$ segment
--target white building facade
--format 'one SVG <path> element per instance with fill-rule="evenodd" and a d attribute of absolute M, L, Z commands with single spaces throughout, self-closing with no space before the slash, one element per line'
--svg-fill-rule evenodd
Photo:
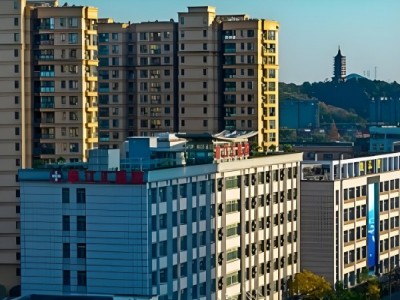
<path fill-rule="evenodd" d="M 299 173 L 301 154 L 287 154 L 240 160 L 232 158 L 215 163 L 139 171 L 135 170 L 103 171 L 78 170 L 69 168 L 20 171 L 21 195 L 22 295 L 37 294 L 78 294 L 125 295 L 133 299 L 282 299 L 287 296 L 287 282 L 299 269 L 299 249 L 297 220 L 299 204 Z"/>
<path fill-rule="evenodd" d="M 301 197 L 301 268 L 310 270 L 318 274 L 322 275 L 332 283 L 343 281 L 346 286 L 353 286 L 359 283 L 365 273 L 380 275 L 391 271 L 394 267 L 399 265 L 399 239 L 400 229 L 399 222 L 400 212 L 399 207 L 400 185 L 400 153 L 389 154 L 342 160 L 304 162 L 302 166 Z"/>

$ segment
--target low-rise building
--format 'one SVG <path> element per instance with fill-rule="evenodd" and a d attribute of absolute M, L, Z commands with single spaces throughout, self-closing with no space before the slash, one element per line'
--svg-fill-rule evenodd
<path fill-rule="evenodd" d="M 363 273 L 378 275 L 386 273 L 399 264 L 399 242 L 400 226 L 399 222 L 400 168 L 400 153 L 389 154 L 340 160 L 305 162 L 302 166 L 301 185 L 300 225 L 301 229 L 301 269 L 307 269 L 323 276 L 333 284 L 342 280 L 346 286 L 354 286 L 360 282 Z"/>

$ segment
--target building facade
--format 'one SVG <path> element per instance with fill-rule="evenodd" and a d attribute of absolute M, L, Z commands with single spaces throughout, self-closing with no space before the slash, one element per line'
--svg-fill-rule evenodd
<path fill-rule="evenodd" d="M 131 138 L 125 145 L 119 169 L 105 153 L 113 150 L 100 149 L 93 153 L 94 160 L 84 169 L 65 169 L 20 170 L 22 205 L 22 294 L 100 294 L 107 295 L 124 294 L 134 299 L 286 299 L 289 279 L 299 270 L 298 210 L 299 206 L 299 166 L 302 154 L 289 154 L 247 159 L 249 146 L 243 138 L 230 139 L 223 137 L 199 138 L 190 134 L 186 139 L 172 135 L 161 138 Z M 203 159 L 211 152 L 211 163 Z M 182 155 L 183 151 L 187 151 L 187 160 Z M 99 169 L 100 161 L 104 166 Z M 172 164 L 165 168 L 167 162 Z"/>
<path fill-rule="evenodd" d="M 0 95 L 1 103 L 0 110 L 1 154 L 2 160 L 0 172 L 2 179 L 0 186 L 0 284 L 5 286 L 8 290 L 19 283 L 19 261 L 20 257 L 19 244 L 19 193 L 17 172 L 19 168 L 40 165 L 58 160 L 81 161 L 86 159 L 88 150 L 97 144 L 97 9 L 86 7 L 57 7 L 57 1 L 15 1 L 7 0 L 0 3 L 0 63 L 2 70 L 0 77 Z"/>
<path fill-rule="evenodd" d="M 119 60 L 127 62 L 127 83 L 124 88 L 128 98 L 127 121 L 125 114 L 120 114 L 118 118 L 125 118 L 119 122 L 121 134 L 114 144 L 105 140 L 113 134 L 111 128 L 101 128 L 110 124 L 105 120 L 100 129 L 103 140 L 101 147 L 112 147 L 125 136 L 153 136 L 159 132 L 217 133 L 223 130 L 257 131 L 258 145 L 268 152 L 271 146 L 278 147 L 279 110 L 278 99 L 278 76 L 279 69 L 278 40 L 279 24 L 275 21 L 252 19 L 246 15 L 235 15 L 229 16 L 217 15 L 215 7 L 205 6 L 203 7 L 189 7 L 187 12 L 178 12 L 178 22 L 171 21 L 158 21 L 138 23 L 127 24 L 100 24 L 99 28 L 100 36 L 110 36 L 118 31 L 125 35 L 127 55 L 121 52 Z M 109 59 L 101 57 L 100 66 L 100 73 L 107 72 L 108 68 L 103 63 L 111 64 Z M 107 89 L 114 83 L 109 79 L 101 78 L 101 86 Z M 100 41 L 102 48 L 113 47 L 112 39 Z M 107 114 L 108 105 L 102 113 Z M 99 97 L 103 99 L 102 89 Z M 104 98 L 110 93 L 104 92 Z"/>
<path fill-rule="evenodd" d="M 399 196 L 400 158 L 398 153 L 389 154 L 341 160 L 306 162 L 302 165 L 301 194 L 301 235 L 301 268 L 310 270 L 323 276 L 333 284 L 339 281 L 343 281 L 345 286 L 350 287 L 359 284 L 365 274 L 380 275 L 390 272 L 393 268 L 399 264 L 399 232 L 400 228 L 399 219 Z"/>
<path fill-rule="evenodd" d="M 319 128 L 319 107 L 318 100 L 310 100 L 288 99 L 284 99 L 279 102 L 279 108 L 280 112 L 279 117 L 279 123 L 281 128 L 294 129 L 302 129 L 307 128 L 312 129 Z"/>
<path fill-rule="evenodd" d="M 371 126 L 369 129 L 370 134 L 369 147 L 369 153 L 381 153 L 396 152 L 400 141 L 400 128 L 396 126 Z"/>

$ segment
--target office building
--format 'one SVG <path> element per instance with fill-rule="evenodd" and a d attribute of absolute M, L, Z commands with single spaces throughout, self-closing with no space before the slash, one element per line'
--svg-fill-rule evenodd
<path fill-rule="evenodd" d="M 302 163 L 300 224 L 301 230 L 300 237 L 301 245 L 300 249 L 301 269 L 307 269 L 325 277 L 332 284 L 342 280 L 347 287 L 356 286 L 366 274 L 379 276 L 390 271 L 399 264 L 399 232 L 400 228 L 399 219 L 399 197 L 400 157 L 397 153 L 340 160 L 306 162 Z"/>
<path fill-rule="evenodd" d="M 369 129 L 370 134 L 369 145 L 369 152 L 373 154 L 381 153 L 396 152 L 398 151 L 400 142 L 400 128 L 396 126 L 371 126 Z"/>
<path fill-rule="evenodd" d="M 279 110 L 278 95 L 278 38 L 279 24 L 274 21 L 253 19 L 246 15 L 217 15 L 215 7 L 189 7 L 187 12 L 178 12 L 178 22 L 171 21 L 158 21 L 127 24 L 103 24 L 99 24 L 99 37 L 112 35 L 122 31 L 127 42 L 121 48 L 127 48 L 127 56 L 120 51 L 118 63 L 127 61 L 127 85 L 122 83 L 118 86 L 128 95 L 127 116 L 123 114 L 111 116 L 110 108 L 106 105 L 101 115 L 109 115 L 115 120 L 122 118 L 119 123 L 119 129 L 114 129 L 106 117 L 100 117 L 101 147 L 113 147 L 125 136 L 151 136 L 163 132 L 215 133 L 223 130 L 238 131 L 258 131 L 256 138 L 262 150 L 269 151 L 278 147 Z M 115 53 L 100 57 L 100 73 L 107 72 L 110 67 L 103 64 L 117 63 L 118 58 Z M 106 89 L 113 85 L 113 81 L 104 77 L 100 79 L 100 86 Z M 100 39 L 101 48 L 113 47 L 115 41 Z M 111 139 L 116 130 L 122 132 L 114 142 L 105 140 Z M 99 97 L 103 100 L 103 93 L 101 88 Z M 109 92 L 104 92 L 104 97 L 110 97 Z"/>
<path fill-rule="evenodd" d="M 387 97 L 386 95 L 381 97 L 372 97 L 370 101 L 369 108 L 369 119 L 371 123 L 381 124 L 388 125 L 393 125 L 397 126 L 400 122 L 400 98 L 393 96 Z"/>
<path fill-rule="evenodd" d="M 0 216 L 0 283 L 8 290 L 19 284 L 19 263 L 20 257 L 19 242 L 19 194 L 17 169 L 41 165 L 58 160 L 71 162 L 86 160 L 87 150 L 97 144 L 97 32 L 96 28 L 97 18 L 97 9 L 86 7 L 58 7 L 57 1 L 45 1 L 5 0 L 0 2 L 0 63 L 2 71 L 0 77 L 0 111 L 1 153 Z"/>
<path fill-rule="evenodd" d="M 19 172 L 21 184 L 22 286 L 22 294 L 74 294 L 121 295 L 133 299 L 286 299 L 289 279 L 299 270 L 298 216 L 299 212 L 299 173 L 301 154 L 284 154 L 250 158 L 248 138 L 255 133 L 247 135 L 165 134 L 157 137 L 137 137 L 128 139 L 119 158 L 117 149 L 96 149 L 90 155 L 89 164 L 71 168 L 66 165 L 45 169 L 26 169 Z"/>
<path fill-rule="evenodd" d="M 280 128 L 291 129 L 306 129 L 304 128 L 312 129 L 319 128 L 319 105 L 318 100 L 311 100 L 289 99 L 284 99 L 279 101 L 279 120 Z"/>

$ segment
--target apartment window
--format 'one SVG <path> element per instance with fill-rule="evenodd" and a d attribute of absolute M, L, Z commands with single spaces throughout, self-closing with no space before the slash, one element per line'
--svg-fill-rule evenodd
<path fill-rule="evenodd" d="M 20 129 L 21 128 L 17 127 L 15 129 L 15 135 L 18 136 L 20 135 Z"/>
<path fill-rule="evenodd" d="M 186 49 L 185 48 L 185 44 L 181 43 L 180 48 L 182 50 Z"/>
<path fill-rule="evenodd" d="M 203 95 L 203 101 L 207 101 L 207 95 Z"/>
<path fill-rule="evenodd" d="M 20 151 L 20 143 L 15 143 L 15 151 Z"/>
<path fill-rule="evenodd" d="M 203 56 L 203 63 L 207 63 L 207 56 Z"/>
<path fill-rule="evenodd" d="M 70 216 L 63 216 L 62 221 L 62 230 L 65 231 L 70 231 Z"/>
<path fill-rule="evenodd" d="M 74 28 L 78 27 L 78 18 L 76 17 L 72 17 L 68 19 L 69 28 L 70 27 Z"/>
<path fill-rule="evenodd" d="M 203 30 L 203 37 L 207 37 L 207 30 Z"/>
<path fill-rule="evenodd" d="M 75 49 L 71 49 L 69 53 L 70 58 L 76 58 L 77 56 L 77 50 Z"/>
<path fill-rule="evenodd" d="M 207 82 L 203 82 L 203 88 L 207 88 Z"/>
<path fill-rule="evenodd" d="M 206 76 L 207 74 L 207 69 L 203 69 L 203 75 Z"/>
<path fill-rule="evenodd" d="M 20 159 L 16 159 L 16 166 L 20 166 Z"/>
<path fill-rule="evenodd" d="M 14 82 L 14 86 L 17 90 L 19 87 L 19 82 L 20 81 L 16 80 Z"/>
<path fill-rule="evenodd" d="M 185 120 L 181 120 L 181 126 L 184 127 L 185 125 Z"/>
<path fill-rule="evenodd" d="M 203 50 L 207 50 L 207 43 L 203 43 Z"/>
<path fill-rule="evenodd" d="M 184 17 L 181 17 L 180 20 L 180 24 L 183 25 L 184 25 Z"/>
<path fill-rule="evenodd" d="M 76 199 L 77 203 L 86 203 L 86 195 L 85 191 L 86 192 L 85 188 L 77 188 L 76 193 Z"/>
<path fill-rule="evenodd" d="M 19 73 L 19 65 L 14 65 L 14 71 L 15 73 Z"/>
<path fill-rule="evenodd" d="M 19 42 L 20 38 L 20 34 L 18 33 L 14 33 L 14 42 Z"/>
<path fill-rule="evenodd" d="M 80 286 L 86 286 L 87 284 L 86 271 L 78 271 L 77 274 L 77 285 Z"/>
<path fill-rule="evenodd" d="M 68 43 L 71 44 L 77 44 L 78 42 L 78 34 L 76 33 L 69 33 L 68 36 Z"/>
<path fill-rule="evenodd" d="M 112 33 L 112 40 L 118 40 L 118 33 Z"/>
<path fill-rule="evenodd" d="M 69 188 L 62 188 L 62 203 L 69 203 L 70 201 L 70 193 Z"/>
<path fill-rule="evenodd" d="M 19 198 L 20 196 L 20 191 L 18 188 L 16 191 L 16 198 Z"/>
<path fill-rule="evenodd" d="M 184 63 L 185 61 L 185 57 L 183 56 L 181 56 L 181 63 Z"/>
<path fill-rule="evenodd" d="M 86 244 L 84 243 L 78 243 L 77 246 L 77 258 L 84 259 L 86 258 Z"/>
<path fill-rule="evenodd" d="M 68 243 L 63 243 L 63 258 L 70 258 L 70 244 Z"/>
<path fill-rule="evenodd" d="M 77 231 L 86 231 L 86 217 L 84 216 L 77 216 Z"/>
<path fill-rule="evenodd" d="M 76 80 L 69 80 L 69 89 L 78 89 L 78 81 Z"/>
<path fill-rule="evenodd" d="M 19 57 L 19 50 L 18 49 L 14 49 L 14 57 Z"/>
<path fill-rule="evenodd" d="M 203 120 L 203 127 L 208 127 L 208 120 Z"/>

